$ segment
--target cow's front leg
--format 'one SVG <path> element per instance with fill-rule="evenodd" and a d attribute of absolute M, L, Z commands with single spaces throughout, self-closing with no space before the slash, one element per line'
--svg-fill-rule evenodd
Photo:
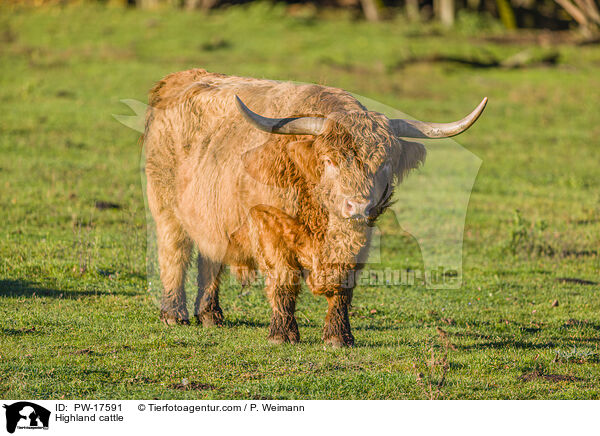
<path fill-rule="evenodd" d="M 328 308 L 322 337 L 325 343 L 334 347 L 351 346 L 354 344 L 354 338 L 351 332 L 349 317 L 349 310 L 351 303 L 353 293 L 352 289 L 346 289 L 342 288 L 332 294 L 326 294 L 328 304 Z"/>
<path fill-rule="evenodd" d="M 299 254 L 308 244 L 303 228 L 291 217 L 278 209 L 267 206 L 257 206 L 251 210 L 251 217 L 249 230 L 250 240 L 255 241 L 255 249 L 260 268 L 266 278 L 266 293 L 273 311 L 268 336 L 269 341 L 275 343 L 295 343 L 299 342 L 300 337 L 296 320 L 294 315 L 297 296 L 300 290 L 301 274 L 301 267 L 299 259 Z"/>
<path fill-rule="evenodd" d="M 322 338 L 326 344 L 336 347 L 351 346 L 354 344 L 354 338 L 351 332 L 349 317 L 349 309 L 351 305 L 353 293 L 353 286 L 345 286 L 342 284 L 348 284 L 348 271 L 353 271 L 345 268 L 339 268 L 335 267 L 329 268 L 314 268 L 307 279 L 307 284 L 314 295 L 324 295 L 328 302 L 328 306 Z"/>
<path fill-rule="evenodd" d="M 273 343 L 279 344 L 288 342 L 294 344 L 299 342 L 300 338 L 298 327 L 295 317 L 295 313 L 296 299 L 300 289 L 299 284 L 288 282 L 280 277 L 267 277 L 267 282 L 266 291 L 272 310 L 272 314 L 269 329 L 268 340 Z"/>

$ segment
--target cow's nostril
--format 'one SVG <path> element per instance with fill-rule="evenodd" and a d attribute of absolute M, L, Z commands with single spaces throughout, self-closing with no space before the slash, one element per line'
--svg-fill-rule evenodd
<path fill-rule="evenodd" d="M 354 206 L 353 202 L 347 199 L 344 201 L 344 205 L 343 210 L 346 217 L 352 217 L 354 214 Z"/>
<path fill-rule="evenodd" d="M 363 202 L 349 199 L 345 199 L 343 206 L 343 213 L 346 218 L 366 217 L 365 213 L 368 207 L 370 202 Z"/>

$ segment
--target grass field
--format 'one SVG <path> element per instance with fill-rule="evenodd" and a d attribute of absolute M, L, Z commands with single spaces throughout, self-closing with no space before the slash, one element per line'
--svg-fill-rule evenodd
<path fill-rule="evenodd" d="M 600 143 L 600 47 L 592 45 L 508 43 L 494 27 L 485 34 L 479 21 L 461 16 L 459 30 L 453 32 L 396 21 L 373 25 L 333 16 L 323 21 L 308 13 L 290 16 L 280 7 L 258 4 L 215 12 L 209 16 L 172 11 L 151 12 L 91 7 L 0 11 L 0 397 L 42 399 L 158 398 L 383 399 L 517 399 L 600 399 Z M 400 109 L 420 119 L 446 121 L 467 113 L 485 94 L 491 99 L 485 114 L 472 130 L 458 138 L 461 144 L 483 160 L 470 201 L 465 228 L 463 285 L 460 290 L 427 290 L 423 285 L 357 288 L 351 320 L 357 345 L 350 349 L 324 349 L 320 335 L 327 302 L 305 293 L 300 297 L 298 320 L 303 342 L 296 346 L 272 346 L 266 342 L 269 306 L 259 288 L 243 293 L 233 284 L 221 293 L 227 325 L 218 329 L 162 326 L 146 280 L 146 218 L 140 178 L 138 134 L 116 122 L 110 114 L 130 114 L 120 99 L 144 100 L 153 83 L 168 73 L 194 67 L 230 74 L 321 83 L 341 87 Z M 418 245 L 386 213 L 380 224 L 388 236 L 381 252 L 387 266 L 419 268 L 422 262 Z M 506 59 L 525 50 L 538 59 L 555 52 L 559 55 L 557 65 L 529 65 L 521 69 L 491 68 L 433 60 L 440 55 L 479 60 Z M 96 202 L 116 203 L 120 208 L 104 208 Z"/>

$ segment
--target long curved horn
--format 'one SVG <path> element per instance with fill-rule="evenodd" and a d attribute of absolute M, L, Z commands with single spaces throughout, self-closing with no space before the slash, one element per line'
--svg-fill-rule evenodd
<path fill-rule="evenodd" d="M 255 127 L 265 132 L 278 134 L 301 135 L 319 135 L 323 132 L 326 119 L 318 117 L 304 117 L 282 118 L 270 118 L 264 117 L 255 113 L 248 108 L 236 94 L 236 103 L 238 108 L 246 120 Z"/>
<path fill-rule="evenodd" d="M 428 123 L 415 120 L 395 119 L 390 120 L 392 129 L 398 137 L 414 138 L 445 138 L 457 135 L 467 130 L 479 117 L 483 111 L 487 103 L 487 97 L 485 97 L 477 107 L 468 115 L 460 121 L 449 123 Z"/>

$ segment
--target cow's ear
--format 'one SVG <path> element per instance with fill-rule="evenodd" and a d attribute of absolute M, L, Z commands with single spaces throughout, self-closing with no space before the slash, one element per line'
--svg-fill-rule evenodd
<path fill-rule="evenodd" d="M 288 154 L 290 158 L 304 177 L 313 183 L 317 183 L 320 177 L 319 170 L 319 164 L 313 145 L 314 140 L 307 140 L 303 141 L 296 141 L 288 144 L 287 148 Z"/>
<path fill-rule="evenodd" d="M 415 142 L 400 140 L 400 146 L 396 148 L 394 155 L 394 172 L 397 177 L 400 182 L 408 172 L 419 167 L 425 162 L 426 154 L 426 150 L 423 144 Z"/>

